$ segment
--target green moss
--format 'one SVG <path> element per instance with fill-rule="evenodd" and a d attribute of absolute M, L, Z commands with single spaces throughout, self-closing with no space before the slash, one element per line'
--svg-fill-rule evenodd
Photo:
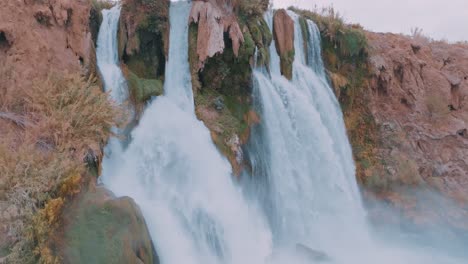
<path fill-rule="evenodd" d="M 263 17 L 254 17 L 246 20 L 249 31 L 244 34 L 249 39 L 248 42 L 252 41 L 254 45 L 254 50 L 257 46 L 258 53 L 257 62 L 257 66 L 261 66 L 263 65 L 267 66 L 269 63 L 269 47 L 272 41 L 273 37 L 271 32 L 266 22 Z"/>
<path fill-rule="evenodd" d="M 310 34 L 308 26 L 307 21 L 304 17 L 300 16 L 299 21 L 300 24 L 303 37 L 303 42 L 304 50 L 308 50 L 308 45 L 310 38 Z M 305 52 L 305 55 L 308 56 L 308 54 L 309 53 Z M 306 61 L 308 61 L 308 58 L 306 58 Z"/>
<path fill-rule="evenodd" d="M 281 72 L 283 76 L 290 80 L 292 79 L 293 69 L 293 64 L 295 56 L 295 51 L 294 49 L 285 54 L 280 56 L 280 62 Z"/>
<path fill-rule="evenodd" d="M 248 16 L 261 16 L 265 13 L 268 8 L 269 4 L 269 0 L 239 0 L 237 1 L 238 5 L 238 12 L 243 15 Z"/>
<path fill-rule="evenodd" d="M 127 19 L 136 24 L 136 32 L 127 32 L 127 28 L 123 19 L 120 23 L 119 34 L 119 55 L 122 61 L 135 76 L 129 74 L 129 82 L 132 87 L 136 88 L 135 99 L 138 101 L 145 100 L 156 94 L 160 94 L 162 86 L 158 80 L 162 80 L 165 75 L 166 55 L 168 41 L 169 21 L 169 1 L 157 0 L 142 0 L 134 2 L 123 3 L 122 8 L 122 18 Z M 126 51 L 128 47 L 131 43 L 133 50 Z M 131 39 L 126 38 L 131 35 Z"/>
<path fill-rule="evenodd" d="M 71 261 L 74 263 L 117 263 L 140 263 L 134 261 L 141 261 L 141 263 L 158 263 L 144 220 L 133 201 L 128 198 L 123 198 L 111 200 L 101 190 L 96 193 L 90 192 L 78 199 L 74 205 L 68 211 L 67 218 L 69 222 L 66 226 L 64 234 L 63 253 L 64 262 Z"/>
<path fill-rule="evenodd" d="M 134 98 L 137 103 L 144 103 L 153 96 L 159 96 L 163 94 L 163 85 L 162 81 L 155 79 L 149 79 L 139 78 L 137 75 L 130 71 L 128 74 L 128 84 L 132 98 Z"/>
<path fill-rule="evenodd" d="M 11 253 L 11 249 L 7 246 L 3 247 L 0 247 L 0 258 L 4 257 L 10 254 Z"/>
<path fill-rule="evenodd" d="M 122 253 L 123 243 L 121 239 L 126 231 L 125 228 L 130 222 L 129 217 L 107 203 L 105 206 L 101 207 L 94 205 L 85 206 L 76 219 L 75 222 L 66 234 L 66 239 L 69 246 L 67 255 L 72 259 L 78 263 L 122 263 L 123 259 Z"/>
<path fill-rule="evenodd" d="M 211 89 L 204 89 L 195 95 L 195 103 L 197 108 L 213 108 L 213 103 L 217 98 L 222 97 L 225 104 L 225 109 L 218 111 L 219 117 L 215 120 L 208 120 L 205 122 L 216 122 L 214 123 L 205 123 L 210 128 L 217 127 L 221 133 L 217 132 L 217 137 L 214 138 L 214 142 L 221 152 L 230 158 L 235 156 L 231 149 L 226 143 L 235 135 L 241 136 L 244 135 L 249 127 L 245 119 L 246 115 L 250 109 L 250 103 L 241 97 L 223 95 L 218 91 Z"/>

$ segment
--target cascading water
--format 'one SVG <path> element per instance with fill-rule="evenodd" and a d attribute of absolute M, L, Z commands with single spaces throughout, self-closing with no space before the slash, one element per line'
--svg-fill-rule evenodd
<path fill-rule="evenodd" d="M 118 22 L 120 17 L 120 6 L 116 5 L 115 7 L 109 10 L 102 10 L 103 20 L 99 33 L 97 44 L 97 62 L 104 84 L 105 90 L 111 93 L 111 97 L 118 103 L 123 103 L 128 97 L 128 92 L 125 79 L 119 66 L 117 39 Z"/>
<path fill-rule="evenodd" d="M 354 175 L 354 167 L 349 143 L 347 139 L 340 109 L 335 99 L 327 90 L 331 91 L 324 76 L 308 67 L 303 50 L 301 28 L 296 26 L 295 38 L 296 52 L 293 81 L 291 83 L 279 74 L 279 59 L 274 47 L 270 48 L 272 65 L 270 65 L 271 78 L 264 70 L 254 71 L 255 82 L 254 100 L 261 113 L 263 122 L 255 133 L 251 150 L 254 178 L 266 180 L 268 184 L 258 184 L 258 186 L 267 186 L 268 190 L 262 193 L 270 193 L 269 197 L 263 197 L 275 237 L 276 244 L 288 246 L 300 243 L 316 249 L 329 249 L 343 241 L 342 237 L 353 237 L 357 239 L 365 235 L 364 226 L 364 216 Z M 257 177 L 256 172 L 262 172 L 263 177 Z M 267 19 L 271 27 L 271 14 Z M 317 64 L 322 61 L 316 59 Z M 322 71 L 323 67 L 317 66 Z M 329 234 L 335 234 L 332 238 Z"/>
<path fill-rule="evenodd" d="M 166 70 L 165 95 L 154 99 L 147 108 L 139 124 L 132 133 L 130 144 L 123 152 L 110 150 L 110 156 L 104 160 L 102 182 L 118 196 L 129 196 L 135 199 L 142 210 L 162 263 L 204 264 L 209 263 L 247 263 L 255 264 L 262 263 L 271 253 L 271 235 L 258 211 L 244 199 L 240 190 L 233 182 L 229 163 L 220 154 L 212 143 L 209 131 L 195 116 L 194 111 L 192 89 L 188 64 L 188 17 L 191 4 L 184 2 L 171 3 L 170 14 L 170 42 L 169 59 Z M 116 52 L 116 33 L 119 9 L 115 6 L 109 13 L 105 13 L 100 35 L 112 37 L 100 42 L 98 53 L 108 52 L 111 48 Z M 100 69 L 105 80 L 115 80 L 111 69 L 115 64 L 107 63 L 105 54 L 98 54 Z M 114 83 L 105 81 L 106 88 Z"/>
<path fill-rule="evenodd" d="M 292 12 L 288 12 L 295 22 L 295 57 L 292 82 L 281 76 L 279 68 L 279 59 L 273 42 L 270 48 L 271 57 L 270 74 L 264 69 L 254 70 L 254 103 L 261 116 L 262 123 L 254 129 L 248 151 L 253 171 L 252 179 L 256 194 L 263 205 L 273 233 L 275 247 L 282 251 L 277 257 L 275 263 L 302 263 L 298 248 L 309 248 L 325 252 L 330 257 L 327 261 L 338 263 L 461 263 L 454 260 L 434 254 L 426 254 L 419 248 L 405 249 L 382 243 L 373 239 L 370 233 L 355 178 L 355 169 L 340 107 L 326 78 L 321 56 L 320 35 L 316 25 L 311 21 L 307 21 L 310 38 L 306 40 L 308 48 L 304 51 L 303 38 L 298 16 Z M 268 13 L 266 18 L 271 30 L 272 24 L 272 14 Z"/>

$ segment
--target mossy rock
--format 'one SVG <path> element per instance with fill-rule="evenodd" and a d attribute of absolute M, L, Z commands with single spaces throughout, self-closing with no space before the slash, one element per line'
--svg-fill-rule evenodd
<path fill-rule="evenodd" d="M 255 17 L 247 19 L 247 24 L 249 32 L 246 32 L 249 34 L 243 34 L 250 38 L 249 42 L 251 39 L 257 48 L 257 66 L 268 66 L 270 58 L 269 51 L 269 47 L 273 39 L 272 33 L 263 17 Z"/>
<path fill-rule="evenodd" d="M 280 57 L 280 66 L 282 75 L 286 77 L 287 79 L 291 80 L 293 75 L 293 66 L 295 55 L 295 50 L 292 50 L 288 52 L 288 53 L 281 56 Z"/>
<path fill-rule="evenodd" d="M 169 37 L 169 1 L 165 0 L 125 0 L 122 4 L 122 11 L 118 34 L 119 44 L 119 56 L 122 62 L 127 65 L 129 69 L 141 78 L 150 79 L 162 79 L 165 75 L 165 68 L 167 57 Z"/>
<path fill-rule="evenodd" d="M 65 216 L 68 223 L 65 227 L 63 239 L 59 248 L 63 260 L 67 263 L 85 263 L 89 264 L 112 263 L 118 264 L 135 263 L 143 263 L 148 264 L 159 263 L 158 257 L 155 251 L 144 219 L 138 207 L 131 198 L 126 198 L 112 199 L 107 191 L 101 188 L 98 188 L 85 194 L 78 198 L 71 207 L 67 209 Z"/>
<path fill-rule="evenodd" d="M 150 99 L 150 98 L 154 96 L 158 96 L 162 95 L 164 90 L 162 81 L 157 79 L 146 79 L 138 77 L 135 73 L 129 71 L 127 78 L 128 86 L 131 94 L 131 98 L 133 98 L 136 103 L 143 103 Z"/>

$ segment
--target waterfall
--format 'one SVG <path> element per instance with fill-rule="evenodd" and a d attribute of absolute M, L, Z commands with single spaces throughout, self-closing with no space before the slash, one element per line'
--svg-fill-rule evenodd
<path fill-rule="evenodd" d="M 117 5 L 109 10 L 102 10 L 103 20 L 99 33 L 97 43 L 97 51 L 96 51 L 98 67 L 103 81 L 105 90 L 110 93 L 111 97 L 118 103 L 123 103 L 128 97 L 128 90 L 126 85 L 126 81 L 119 66 L 117 35 L 119 18 L 120 18 L 121 5 Z"/>
<path fill-rule="evenodd" d="M 374 238 L 370 232 L 355 177 L 355 169 L 350 144 L 347 137 L 342 112 L 339 104 L 327 80 L 321 54 L 320 33 L 316 25 L 311 21 L 306 21 L 309 33 L 307 50 L 304 49 L 302 32 L 298 15 L 288 10 L 295 23 L 295 59 L 293 65 L 293 79 L 289 81 L 280 75 L 279 58 L 273 42 L 270 48 L 271 58 L 269 70 L 261 69 L 254 69 L 254 87 L 253 96 L 254 106 L 261 116 L 261 123 L 253 129 L 248 151 L 252 168 L 251 182 L 246 183 L 261 203 L 273 234 L 274 247 L 280 252 L 273 263 L 302 263 L 299 250 L 304 247 L 323 252 L 329 256 L 328 261 L 332 263 L 460 263 L 448 258 L 427 254 L 420 248 L 415 247 L 407 248 L 386 244 Z M 273 15 L 270 11 L 265 18 L 271 30 L 273 23 Z"/>
<path fill-rule="evenodd" d="M 255 70 L 254 101 L 258 110 L 261 114 L 262 124 L 254 133 L 253 143 L 250 149 L 253 167 L 253 177 L 266 182 L 257 184 L 269 189 L 262 192 L 271 194 L 262 197 L 275 237 L 276 243 L 288 245 L 300 243 L 316 249 L 328 249 L 342 241 L 341 237 L 361 237 L 366 233 L 364 227 L 365 219 L 354 174 L 354 168 L 350 146 L 348 141 L 340 108 L 325 78 L 322 67 L 316 72 L 307 63 L 303 49 L 301 28 L 296 17 L 295 34 L 296 57 L 294 62 L 293 79 L 291 83 L 279 74 L 279 58 L 273 44 L 270 48 L 271 55 L 270 76 L 263 70 Z M 308 56 L 317 66 L 321 61 L 318 56 Z M 266 18 L 271 27 L 272 19 L 271 14 Z M 309 44 L 320 45 L 315 39 Z M 321 50 L 316 45 L 310 49 Z M 257 171 L 261 173 L 261 177 L 256 176 Z"/>
<path fill-rule="evenodd" d="M 146 109 L 138 125 L 131 134 L 131 141 L 125 150 L 109 151 L 103 165 L 102 182 L 118 196 L 128 196 L 133 198 L 142 210 L 162 264 L 163 263 L 205 264 L 230 263 L 236 264 L 241 263 L 253 264 L 262 263 L 271 253 L 271 235 L 260 212 L 244 198 L 240 189 L 233 181 L 230 164 L 218 151 L 211 141 L 209 130 L 195 117 L 192 89 L 188 64 L 188 18 L 191 4 L 186 2 L 174 2 L 170 8 L 170 41 L 169 58 L 166 69 L 165 94 L 153 100 Z M 114 60 L 110 60 L 107 52 L 116 51 L 116 32 L 119 8 L 115 7 L 109 12 L 104 11 L 104 19 L 100 34 L 107 39 L 99 42 L 98 57 L 101 72 L 105 80 L 117 80 L 110 69 L 117 65 Z M 114 83 L 105 81 L 106 88 Z"/>

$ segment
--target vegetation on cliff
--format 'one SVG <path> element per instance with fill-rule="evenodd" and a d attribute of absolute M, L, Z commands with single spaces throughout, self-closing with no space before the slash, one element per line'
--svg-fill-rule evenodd
<path fill-rule="evenodd" d="M 0 97 L 2 108 L 1 121 L 13 131 L 19 128 L 19 133 L 8 133 L 0 139 L 0 172 L 4 193 L 12 207 L 21 217 L 22 221 L 14 223 L 10 230 L 15 230 L 15 242 L 20 241 L 14 246 L 9 262 L 16 263 L 53 263 L 57 261 L 48 245 L 48 238 L 59 224 L 61 211 L 70 197 L 79 192 L 82 178 L 86 175 L 86 164 L 95 164 L 102 155 L 101 151 L 103 144 L 111 134 L 111 127 L 123 122 L 123 111 L 109 100 L 108 95 L 102 92 L 93 79 L 87 79 L 77 74 L 61 74 L 49 75 L 47 80 L 36 80 L 30 89 L 18 91 L 16 97 Z"/>
<path fill-rule="evenodd" d="M 129 83 L 130 97 L 137 109 L 141 111 L 143 104 L 152 96 L 157 96 L 162 94 L 162 85 L 165 73 L 165 65 L 167 58 L 167 52 L 169 43 L 169 1 L 165 0 L 126 0 L 122 2 L 122 8 L 119 29 L 119 56 L 122 62 L 125 66 L 123 71 Z"/>
<path fill-rule="evenodd" d="M 207 126 L 211 130 L 213 140 L 220 150 L 230 160 L 236 174 L 240 173 L 241 165 L 241 145 L 247 142 L 249 135 L 249 129 L 252 124 L 259 121 L 257 116 L 251 109 L 252 69 L 256 49 L 258 56 L 256 60 L 258 65 L 267 65 L 269 61 L 268 48 L 272 40 L 272 35 L 262 15 L 268 7 L 268 1 L 240 1 L 234 5 L 237 16 L 237 20 L 243 35 L 244 41 L 241 45 L 237 55 L 234 52 L 232 40 L 225 33 L 224 41 L 225 47 L 223 52 L 207 59 L 203 68 L 199 68 L 199 59 L 197 53 L 198 25 L 194 23 L 190 24 L 189 37 L 189 55 L 197 115 Z M 254 6 L 256 9 L 249 9 L 248 6 Z"/>

